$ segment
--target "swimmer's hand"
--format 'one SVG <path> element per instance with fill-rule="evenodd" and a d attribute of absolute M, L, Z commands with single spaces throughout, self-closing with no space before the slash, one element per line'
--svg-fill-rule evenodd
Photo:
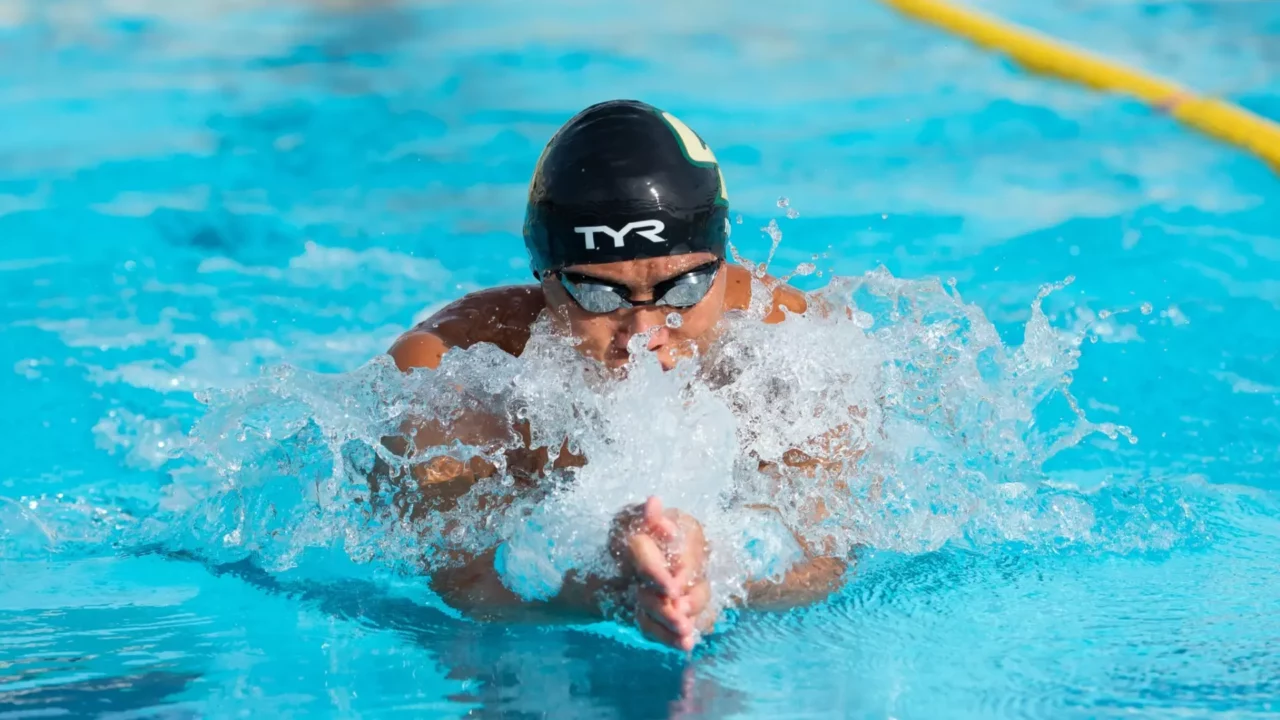
<path fill-rule="evenodd" d="M 701 523 L 691 516 L 676 509 L 664 509 L 660 500 L 651 497 L 646 503 L 626 509 L 616 517 L 611 535 L 611 549 L 624 579 L 635 589 L 635 621 L 647 638 L 677 649 L 691 651 L 697 642 L 699 633 L 709 630 L 716 618 L 705 616 L 710 597 L 710 587 L 705 574 L 708 549 Z"/>

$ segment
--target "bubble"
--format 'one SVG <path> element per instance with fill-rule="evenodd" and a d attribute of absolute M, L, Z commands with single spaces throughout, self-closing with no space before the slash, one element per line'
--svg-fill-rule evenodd
<path fill-rule="evenodd" d="M 738 214 L 736 217 L 735 223 L 739 225 L 743 224 L 743 218 L 742 214 Z"/>
<path fill-rule="evenodd" d="M 668 328 L 675 329 L 679 329 L 683 324 L 683 316 L 677 312 L 670 312 L 665 319 L 665 324 Z"/>
<path fill-rule="evenodd" d="M 467 528 L 461 524 L 449 530 L 448 537 L 451 543 L 456 544 L 460 544 L 465 540 L 467 533 Z"/>
<path fill-rule="evenodd" d="M 1145 315 L 1149 315 L 1153 312 L 1153 308 L 1152 304 L 1148 302 L 1141 303 L 1140 310 L 1141 314 Z"/>
<path fill-rule="evenodd" d="M 1162 312 L 1161 315 L 1171 321 L 1174 326 L 1185 326 L 1191 322 L 1181 311 L 1176 305 L 1171 305 L 1168 309 Z"/>
<path fill-rule="evenodd" d="M 777 207 L 782 208 L 789 208 L 789 199 L 785 197 L 780 197 L 777 201 Z"/>
<path fill-rule="evenodd" d="M 795 219 L 801 216 L 799 212 L 793 208 L 788 208 L 785 216 L 789 219 Z"/>

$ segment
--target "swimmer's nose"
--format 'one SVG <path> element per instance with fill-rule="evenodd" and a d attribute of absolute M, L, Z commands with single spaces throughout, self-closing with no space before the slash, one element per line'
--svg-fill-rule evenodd
<path fill-rule="evenodd" d="M 646 349 L 653 351 L 660 349 L 669 341 L 669 330 L 665 324 L 665 315 L 655 308 L 640 308 L 631 312 L 623 332 L 618 333 L 616 339 L 619 349 L 626 350 L 631 337 L 652 331 L 647 344 Z"/>

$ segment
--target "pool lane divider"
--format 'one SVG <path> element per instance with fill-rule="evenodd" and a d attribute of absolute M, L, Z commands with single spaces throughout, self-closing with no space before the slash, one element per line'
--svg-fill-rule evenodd
<path fill-rule="evenodd" d="M 1070 81 L 1098 90 L 1131 96 L 1197 130 L 1243 149 L 1263 159 L 1280 173 L 1280 125 L 1230 102 L 1201 95 L 1167 80 L 1090 53 L 1031 30 L 943 0 L 881 0 L 887 5 L 904 14 L 1001 53 L 1029 71 Z"/>

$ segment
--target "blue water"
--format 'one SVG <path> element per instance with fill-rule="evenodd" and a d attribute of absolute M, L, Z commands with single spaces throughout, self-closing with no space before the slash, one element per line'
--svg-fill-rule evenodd
<path fill-rule="evenodd" d="M 1073 717 L 1253 715 L 1280 711 L 1280 293 L 1279 178 L 1263 164 L 1135 104 L 1041 79 L 869 3 L 491 3 L 0 0 L 0 438 L 0 718 L 259 716 L 766 717 Z M 280 364 L 322 373 L 354 372 L 411 323 L 467 290 L 528 279 L 519 232 L 525 184 L 542 143 L 575 110 L 606 97 L 639 97 L 676 112 L 717 150 L 741 225 L 733 237 L 748 257 L 767 255 L 770 218 L 785 232 L 774 263 L 790 268 L 817 255 L 825 276 L 798 280 L 807 289 L 883 266 L 898 278 L 949 280 L 1016 345 L 1040 287 L 1075 277 L 1044 304 L 1056 327 L 1089 326 L 1069 387 L 1092 421 L 1128 425 L 1138 442 L 1094 433 L 1044 465 L 1046 478 L 1090 497 L 1101 540 L 1081 545 L 949 542 L 930 552 L 867 552 L 846 591 L 825 604 L 782 616 L 743 616 L 688 660 L 646 646 L 611 627 L 486 626 L 457 617 L 411 578 L 364 570 L 339 549 L 285 569 L 154 527 L 210 476 L 188 434 L 209 411 L 202 390 L 239 388 Z M 980 4 L 1280 118 L 1280 6 L 1273 3 L 989 2 Z M 776 202 L 783 195 L 800 216 L 788 220 Z"/>

